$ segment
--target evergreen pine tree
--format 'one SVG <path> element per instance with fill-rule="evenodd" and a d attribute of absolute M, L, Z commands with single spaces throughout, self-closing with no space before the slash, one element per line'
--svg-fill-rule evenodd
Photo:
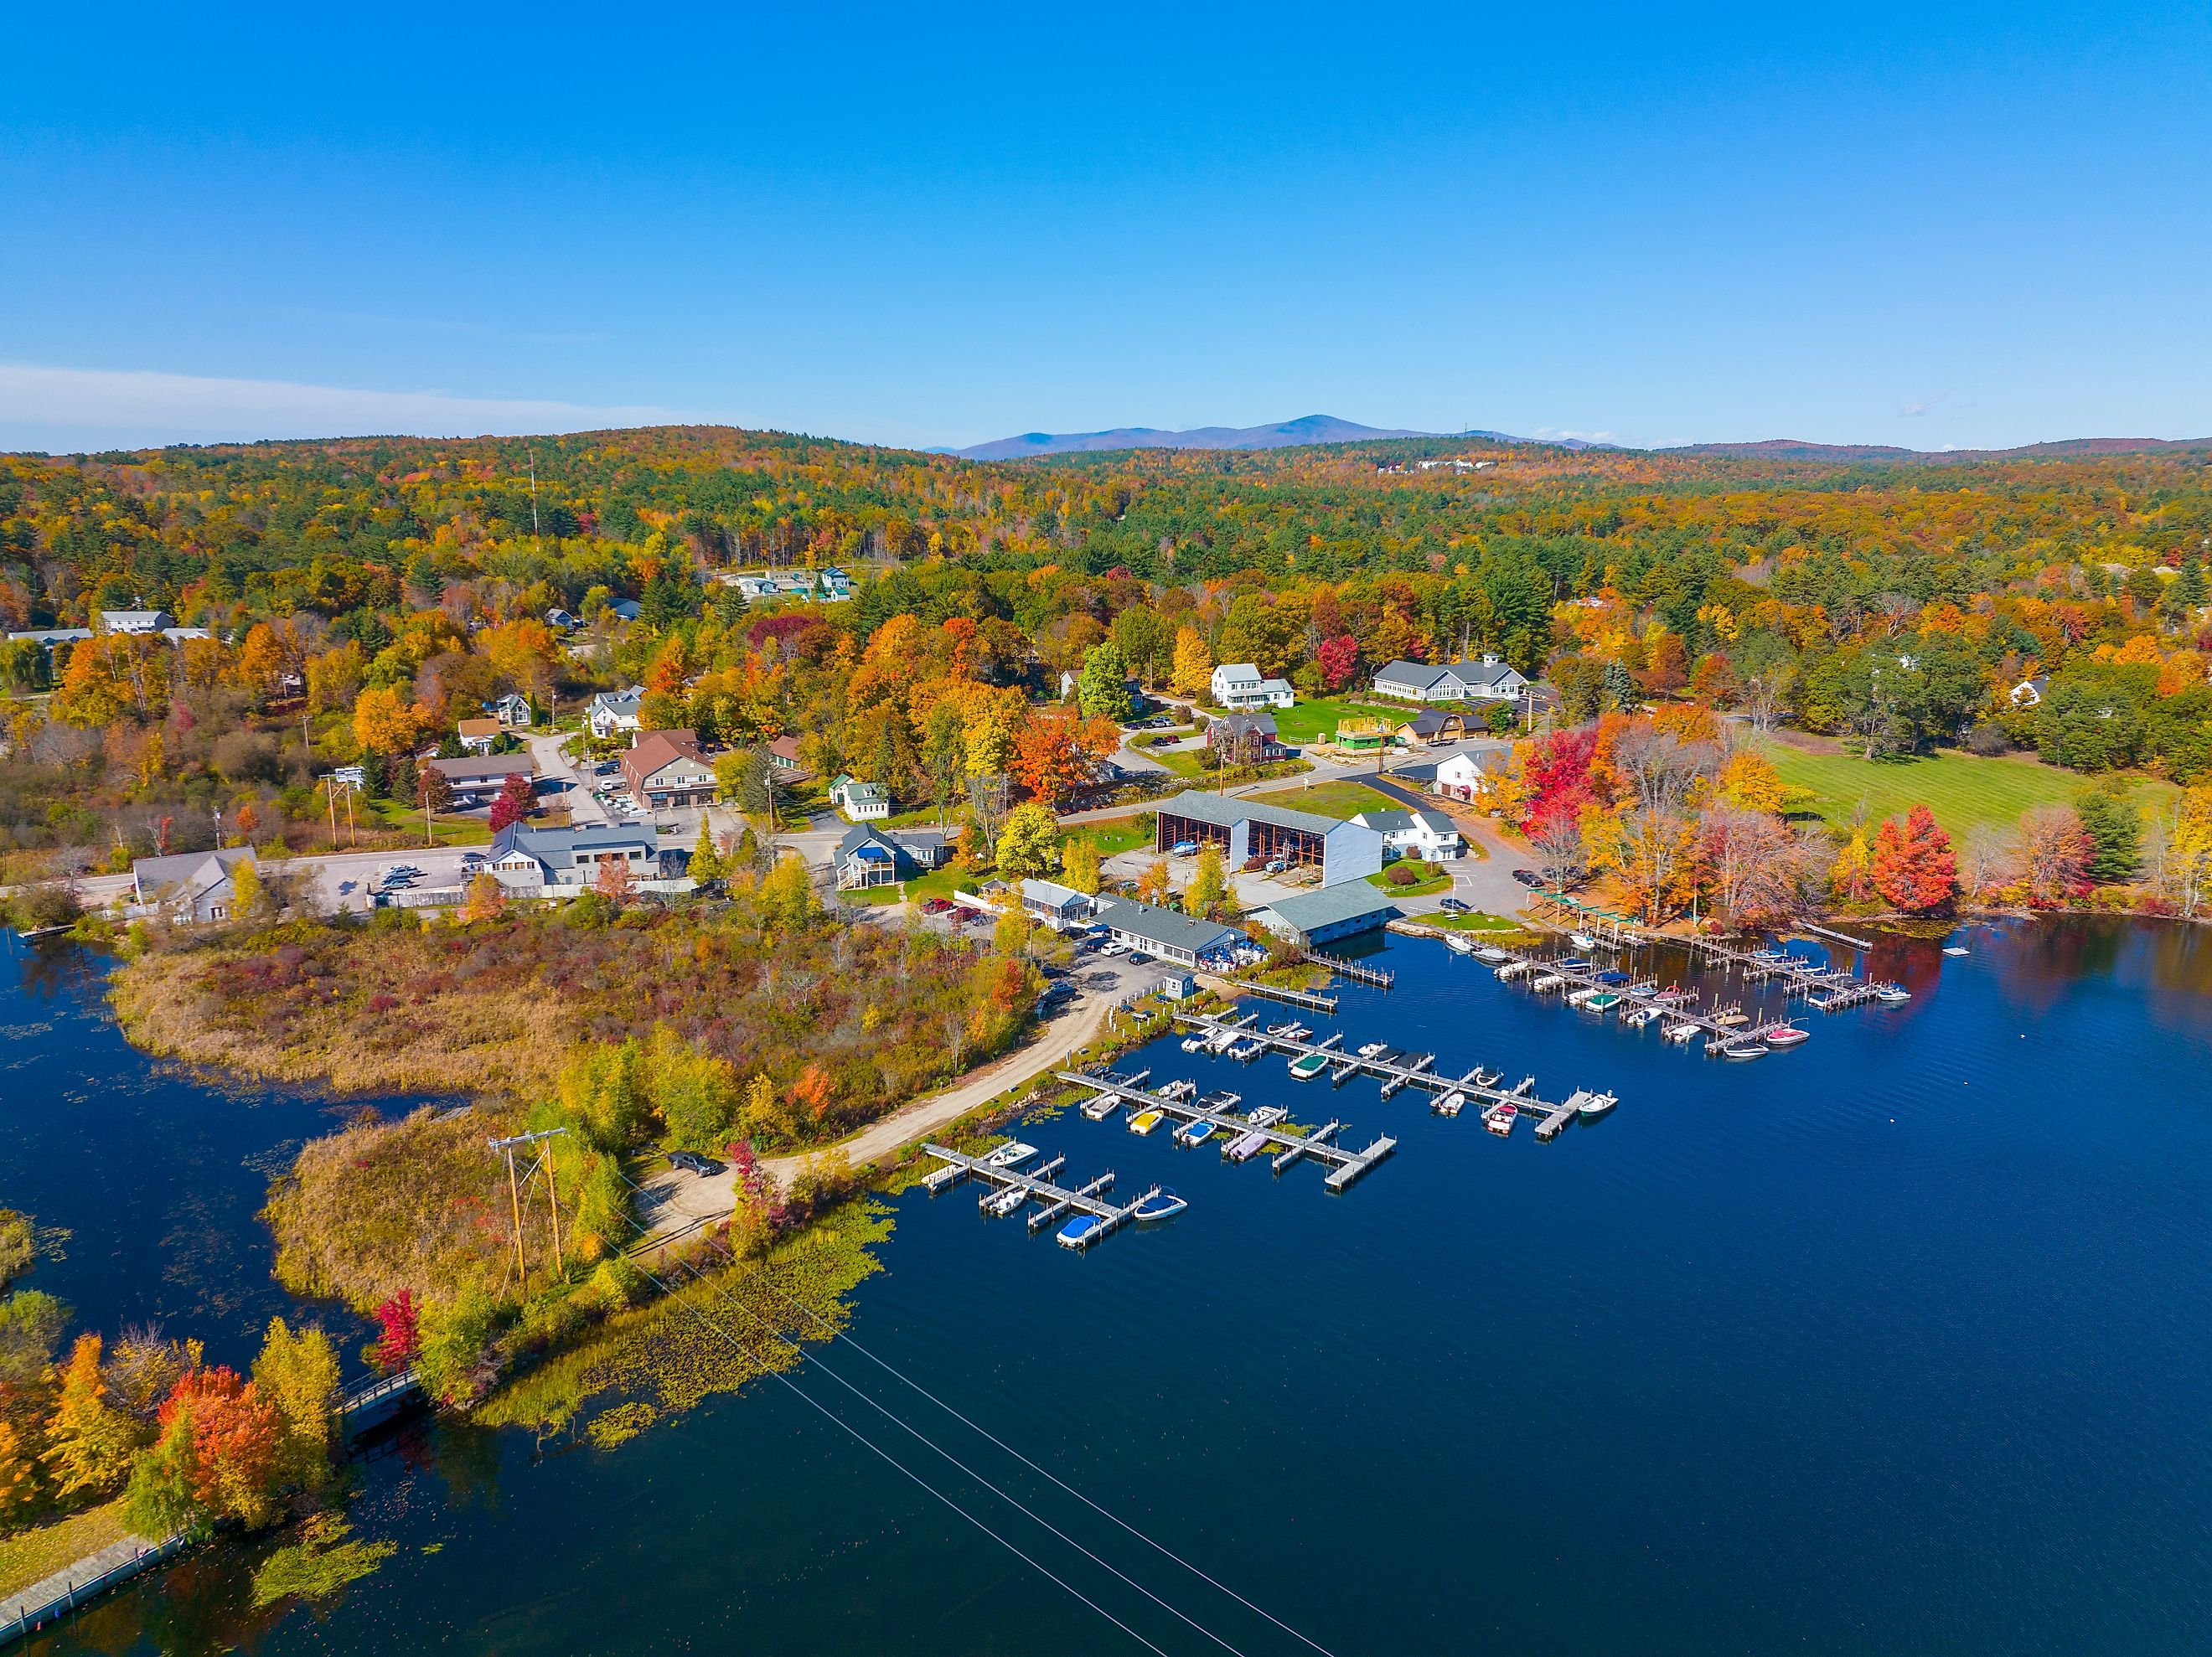
<path fill-rule="evenodd" d="M 2120 883 L 2133 879 L 2139 867 L 2142 825 L 2140 810 L 2108 786 L 2087 791 L 2075 800 L 2076 814 L 2095 847 L 2087 871 L 2092 879 L 2101 883 Z"/>
<path fill-rule="evenodd" d="M 686 871 L 693 879 L 702 883 L 720 877 L 724 873 L 720 855 L 715 847 L 707 813 L 702 810 L 698 836 Z"/>

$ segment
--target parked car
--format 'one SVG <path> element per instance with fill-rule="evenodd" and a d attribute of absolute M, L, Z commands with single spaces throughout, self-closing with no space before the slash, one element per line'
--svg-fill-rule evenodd
<path fill-rule="evenodd" d="M 1540 889 L 1543 883 L 1541 877 L 1534 871 L 1525 868 L 1517 868 L 1510 871 L 1512 878 L 1532 890 Z"/>
<path fill-rule="evenodd" d="M 687 1150 L 678 1150 L 668 1153 L 668 1162 L 672 1167 L 702 1176 L 718 1174 L 725 1171 L 726 1164 L 713 1158 Z"/>
<path fill-rule="evenodd" d="M 1454 913 L 1466 913 L 1470 912 L 1470 906 L 1460 900 L 1451 897 L 1441 899 L 1440 907 L 1443 911 Z"/>

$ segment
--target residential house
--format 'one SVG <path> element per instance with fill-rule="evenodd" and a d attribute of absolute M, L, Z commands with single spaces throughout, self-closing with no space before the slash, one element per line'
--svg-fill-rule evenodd
<path fill-rule="evenodd" d="M 688 730 L 658 730 L 642 733 L 620 759 L 621 773 L 632 800 L 642 810 L 711 804 L 716 792 L 716 775 L 699 748 L 696 733 Z"/>
<path fill-rule="evenodd" d="M 1488 804 L 1494 786 L 1505 774 L 1510 763 L 1510 750 L 1502 743 L 1468 747 L 1454 753 L 1437 764 L 1433 786 L 1435 792 L 1481 807 Z"/>
<path fill-rule="evenodd" d="M 464 807 L 486 802 L 501 790 L 509 776 L 520 774 L 526 779 L 534 777 L 534 762 L 528 754 L 498 756 L 486 754 L 453 758 L 432 758 L 423 762 L 444 774 L 452 788 L 456 806 Z"/>
<path fill-rule="evenodd" d="M 209 640 L 213 636 L 208 628 L 202 627 L 168 626 L 160 629 L 161 634 L 171 646 L 180 648 L 185 642 Z"/>
<path fill-rule="evenodd" d="M 487 705 L 487 711 L 493 715 L 501 727 L 510 729 L 529 729 L 534 725 L 534 709 L 528 698 L 519 692 L 509 692 Z"/>
<path fill-rule="evenodd" d="M 1358 824 L 1275 806 L 1255 800 L 1187 791 L 1158 804 L 1156 847 L 1164 853 L 1184 843 L 1216 846 L 1233 868 L 1254 858 L 1284 863 L 1286 867 L 1319 869 L 1324 886 L 1357 879 L 1379 871 L 1383 863 L 1382 835 Z"/>
<path fill-rule="evenodd" d="M 489 847 L 487 866 L 503 886 L 528 894 L 573 895 L 595 883 L 603 863 L 623 864 L 635 880 L 660 878 L 661 863 L 655 830 L 651 826 L 554 828 L 517 823 L 500 830 Z"/>
<path fill-rule="evenodd" d="M 1273 718 L 1265 713 L 1236 713 L 1210 722 L 1206 734 L 1207 744 L 1225 764 L 1254 765 L 1284 760 L 1290 751 L 1280 740 Z"/>
<path fill-rule="evenodd" d="M 1429 860 L 1452 860 L 1463 855 L 1464 847 L 1456 825 L 1443 812 L 1427 810 L 1382 810 L 1359 813 L 1351 820 L 1381 833 L 1387 855 L 1415 856 Z"/>
<path fill-rule="evenodd" d="M 457 732 L 461 746 L 469 753 L 480 756 L 489 755 L 501 733 L 501 722 L 495 718 L 464 719 L 457 722 Z"/>
<path fill-rule="evenodd" d="M 584 720 L 595 738 L 606 742 L 622 732 L 635 732 L 640 729 L 640 712 L 643 693 L 638 686 L 619 691 L 598 693 L 588 705 Z"/>
<path fill-rule="evenodd" d="M 545 620 L 548 625 L 564 632 L 572 632 L 581 625 L 580 618 L 563 608 L 556 606 L 549 609 L 545 613 Z"/>
<path fill-rule="evenodd" d="M 640 619 L 642 609 L 637 601 L 625 599 L 614 602 L 608 606 L 609 612 L 623 622 L 633 622 Z"/>
<path fill-rule="evenodd" d="M 2022 680 L 2009 691 L 2008 699 L 2011 706 L 2017 709 L 2032 709 L 2039 707 L 2048 692 L 2049 679 L 2045 676 L 2038 676 Z"/>
<path fill-rule="evenodd" d="M 793 781 L 804 774 L 805 768 L 800 756 L 799 737 L 786 734 L 775 739 L 768 744 L 772 766 L 780 780 Z"/>
<path fill-rule="evenodd" d="M 1277 900 L 1254 912 L 1253 918 L 1266 928 L 1301 948 L 1313 948 L 1379 928 L 1403 913 L 1389 895 L 1364 881 L 1342 884 Z"/>
<path fill-rule="evenodd" d="M 200 923 L 228 920 L 236 896 L 233 872 L 241 864 L 258 865 L 254 848 L 247 846 L 137 859 L 132 865 L 134 898 L 138 904 L 166 909 L 177 920 Z"/>
<path fill-rule="evenodd" d="M 103 610 L 97 612 L 98 630 L 106 634 L 154 634 L 173 624 L 173 618 L 165 610 Z"/>
<path fill-rule="evenodd" d="M 1395 725 L 1394 737 L 1400 744 L 1410 748 L 1427 748 L 1454 740 L 1468 733 L 1468 719 L 1462 713 L 1425 707 Z"/>
<path fill-rule="evenodd" d="M 1098 918 L 1115 940 L 1128 948 L 1187 968 L 1206 965 L 1226 966 L 1233 962 L 1244 937 L 1237 928 L 1128 899 L 1102 899 Z"/>
<path fill-rule="evenodd" d="M 1098 901 L 1092 896 L 1054 883 L 1034 879 L 1024 879 L 1019 889 L 1023 913 L 1055 931 L 1063 932 L 1088 925 L 1097 908 Z"/>
<path fill-rule="evenodd" d="M 852 827 L 840 841 L 831 859 L 839 890 L 862 889 L 893 884 L 945 865 L 951 858 L 950 838 L 939 830 L 883 830 L 864 823 Z"/>
<path fill-rule="evenodd" d="M 1213 668 L 1211 682 L 1211 697 L 1217 705 L 1234 711 L 1270 707 L 1289 708 L 1296 701 L 1292 687 L 1284 679 L 1263 677 L 1254 664 L 1227 664 Z"/>
<path fill-rule="evenodd" d="M 842 774 L 830 786 L 829 797 L 833 807 L 842 810 L 852 822 L 860 822 L 884 820 L 891 814 L 891 803 L 886 792 L 878 785 Z"/>
<path fill-rule="evenodd" d="M 1436 703 L 1513 701 L 1525 694 L 1529 683 L 1509 665 L 1487 653 L 1478 661 L 1464 660 L 1439 665 L 1395 660 L 1377 671 L 1372 684 L 1376 695 L 1405 701 Z"/>

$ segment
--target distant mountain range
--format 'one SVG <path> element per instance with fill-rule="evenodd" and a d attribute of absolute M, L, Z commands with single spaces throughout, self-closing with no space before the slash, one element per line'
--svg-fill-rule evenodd
<path fill-rule="evenodd" d="M 1052 454 L 1149 448 L 1218 449 L 1263 449 L 1451 434 L 1396 428 L 1377 428 L 1327 415 L 1312 415 L 1276 424 L 1239 428 L 1212 427 L 1178 431 L 1139 427 L 1081 434 L 1059 434 L 1035 432 L 949 452 L 972 459 L 995 460 Z M 1500 434 L 1471 433 L 1463 434 L 1498 439 Z"/>
<path fill-rule="evenodd" d="M 1137 426 L 1082 434 L 1028 433 L 962 449 L 937 448 L 928 452 L 979 460 L 1002 460 L 1047 455 L 1152 448 L 1254 450 L 1413 438 L 1465 438 L 1505 443 L 1529 443 L 1572 450 L 1613 446 L 1572 438 L 1529 439 L 1492 430 L 1437 433 L 1404 428 L 1378 428 L 1328 415 L 1311 415 L 1275 424 L 1243 428 L 1211 427 L 1175 431 Z M 1784 439 L 1679 446 L 1653 452 L 1760 459 L 1830 462 L 2057 458 L 2212 447 L 2212 438 L 2192 440 L 2086 438 L 2034 444 L 2006 449 L 1923 451 L 1894 446 L 1833 444 Z"/>

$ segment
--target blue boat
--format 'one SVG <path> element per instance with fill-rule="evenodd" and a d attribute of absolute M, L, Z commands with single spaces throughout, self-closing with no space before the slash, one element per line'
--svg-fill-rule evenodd
<path fill-rule="evenodd" d="M 1597 982 L 1609 986 L 1627 984 L 1632 981 L 1631 974 L 1619 970 L 1608 970 L 1594 974 Z"/>
<path fill-rule="evenodd" d="M 1188 1207 L 1188 1203 L 1170 1188 L 1161 1187 L 1148 1193 L 1136 1203 L 1134 1218 L 1141 1223 L 1164 1220 L 1182 1211 Z"/>
<path fill-rule="evenodd" d="M 1100 1217 L 1085 1214 L 1079 1217 L 1071 1222 L 1058 1233 L 1057 1240 L 1061 1246 L 1075 1249 L 1084 1248 L 1103 1232 L 1105 1222 Z"/>
<path fill-rule="evenodd" d="M 1177 1130 L 1174 1137 L 1178 1144 L 1186 1147 L 1194 1147 L 1205 1142 L 1216 1130 L 1216 1125 L 1211 1121 L 1198 1120 L 1188 1123 Z"/>

